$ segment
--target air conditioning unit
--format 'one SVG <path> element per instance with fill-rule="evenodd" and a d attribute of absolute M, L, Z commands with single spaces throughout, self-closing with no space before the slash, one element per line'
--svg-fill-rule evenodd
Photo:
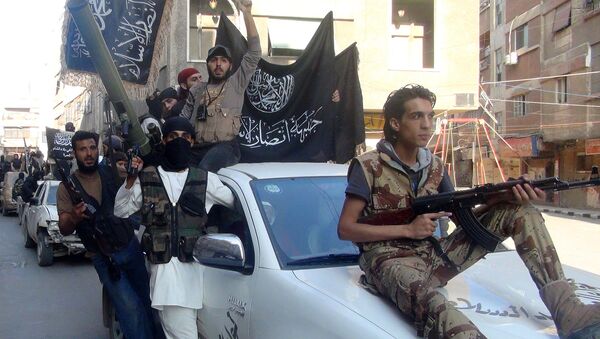
<path fill-rule="evenodd" d="M 512 51 L 514 52 L 511 52 L 505 56 L 505 64 L 508 65 L 514 65 L 518 63 L 518 56 L 516 51 Z"/>

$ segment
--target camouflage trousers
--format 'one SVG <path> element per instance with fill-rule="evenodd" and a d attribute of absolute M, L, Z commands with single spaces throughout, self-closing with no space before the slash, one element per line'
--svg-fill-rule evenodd
<path fill-rule="evenodd" d="M 359 262 L 368 282 L 376 287 L 381 294 L 391 299 L 403 313 L 413 319 L 418 330 L 423 329 L 423 336 L 431 338 L 481 338 L 485 337 L 472 322 L 458 310 L 456 310 L 436 288 L 444 285 L 455 276 L 474 264 L 488 253 L 484 248 L 472 242 L 462 229 L 459 227 L 447 237 L 439 240 L 440 245 L 454 265 L 449 264 L 438 255 L 429 241 L 403 240 L 363 244 L 363 250 Z M 486 228 L 502 238 L 512 237 L 519 255 L 528 269 L 533 280 L 539 289 L 552 281 L 564 279 L 564 273 L 554 246 L 541 215 L 532 205 L 524 206 L 509 204 L 497 205 L 479 219 Z"/>

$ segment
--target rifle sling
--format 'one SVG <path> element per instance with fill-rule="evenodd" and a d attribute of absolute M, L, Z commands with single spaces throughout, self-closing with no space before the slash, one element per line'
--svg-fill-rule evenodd
<path fill-rule="evenodd" d="M 436 254 L 442 258 L 442 260 L 459 271 L 461 270 L 460 266 L 455 264 L 448 256 L 441 246 L 437 238 L 433 237 L 434 236 L 430 236 L 424 239 L 428 241 L 432 244 L 432 245 Z"/>
<path fill-rule="evenodd" d="M 454 212 L 460 225 L 468 236 L 477 244 L 481 246 L 489 252 L 493 252 L 502 240 L 502 239 L 490 231 L 483 225 L 479 221 L 474 215 L 472 210 L 469 208 L 457 208 Z"/>

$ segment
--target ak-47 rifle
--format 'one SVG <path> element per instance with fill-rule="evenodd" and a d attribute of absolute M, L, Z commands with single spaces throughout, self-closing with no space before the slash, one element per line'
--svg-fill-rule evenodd
<path fill-rule="evenodd" d="M 501 239 L 485 228 L 473 214 L 472 208 L 480 204 L 484 204 L 493 196 L 511 191 L 514 186 L 528 184 L 533 188 L 538 188 L 545 191 L 557 191 L 595 186 L 600 185 L 600 178 L 592 175 L 591 180 L 570 182 L 560 180 L 558 177 L 553 177 L 530 181 L 523 178 L 512 180 L 497 184 L 486 184 L 467 190 L 448 192 L 413 199 L 409 208 L 375 214 L 359 218 L 358 222 L 374 225 L 387 225 L 402 224 L 410 222 L 417 216 L 423 214 L 443 211 L 452 212 L 455 220 L 470 238 L 490 252 L 495 250 Z"/>
<path fill-rule="evenodd" d="M 86 207 L 85 214 L 90 217 L 96 213 L 96 209 L 91 205 L 84 201 L 81 194 L 77 189 L 71 177 L 66 174 L 62 165 L 57 158 L 57 172 L 59 176 L 59 179 L 63 184 L 70 198 L 73 205 L 77 205 L 83 201 Z"/>

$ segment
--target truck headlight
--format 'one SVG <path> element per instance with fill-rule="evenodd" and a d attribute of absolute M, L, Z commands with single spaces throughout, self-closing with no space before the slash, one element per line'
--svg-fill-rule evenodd
<path fill-rule="evenodd" d="M 51 220 L 47 220 L 48 231 L 59 231 L 58 222 L 59 221 Z"/>

